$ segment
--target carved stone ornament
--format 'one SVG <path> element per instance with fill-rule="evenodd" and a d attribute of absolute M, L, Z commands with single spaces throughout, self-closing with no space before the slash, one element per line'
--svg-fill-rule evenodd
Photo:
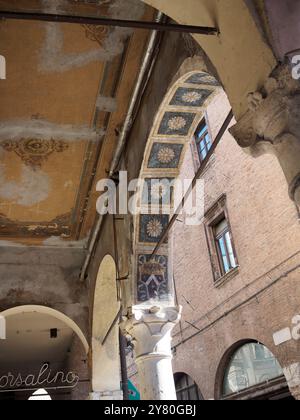
<path fill-rule="evenodd" d="M 13 140 L 1 141 L 0 144 L 6 151 L 10 152 L 14 152 L 23 160 L 26 165 L 36 168 L 40 167 L 45 160 L 54 152 L 61 153 L 68 149 L 68 145 L 65 141 L 50 139 L 52 140 L 47 140 L 31 138 L 24 138 L 19 140 Z"/>
<path fill-rule="evenodd" d="M 299 81 L 293 79 L 289 66 L 284 65 L 278 67 L 267 81 L 261 91 L 248 94 L 249 110 L 237 123 L 230 131 L 237 141 L 240 146 L 248 149 L 253 156 L 258 156 L 265 153 L 272 153 L 277 157 L 287 179 L 291 198 L 298 204 L 299 197 L 300 167 L 300 85 Z"/>
<path fill-rule="evenodd" d="M 150 354 L 161 354 L 171 358 L 171 332 L 180 320 L 182 309 L 181 307 L 172 307 L 154 306 L 150 308 L 134 306 L 126 321 L 123 323 L 123 329 L 132 337 L 136 352 L 137 358 Z"/>
<path fill-rule="evenodd" d="M 172 351 L 171 347 L 172 337 L 172 330 L 180 320 L 182 308 L 158 305 L 156 306 L 147 306 L 138 305 L 133 307 L 123 327 L 127 334 L 131 336 L 135 351 L 135 361 L 137 366 L 139 377 L 139 389 L 143 400 L 176 400 L 176 393 L 173 374 L 172 363 Z"/>

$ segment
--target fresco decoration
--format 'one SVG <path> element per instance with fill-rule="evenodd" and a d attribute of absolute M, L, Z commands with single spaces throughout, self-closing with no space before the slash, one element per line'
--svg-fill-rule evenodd
<path fill-rule="evenodd" d="M 186 83 L 198 85 L 204 85 L 215 86 L 220 86 L 217 80 L 212 76 L 206 73 L 202 72 L 203 73 L 198 73 L 194 74 L 188 78 L 185 82 Z"/>
<path fill-rule="evenodd" d="M 174 190 L 174 186 L 173 186 L 175 179 L 173 178 L 145 178 L 144 183 L 142 197 L 142 205 L 150 205 L 148 204 L 157 205 L 168 205 L 172 204 L 173 200 Z"/>
<path fill-rule="evenodd" d="M 183 87 L 179 87 L 170 103 L 171 106 L 175 106 L 198 107 L 203 107 L 204 103 L 213 92 L 212 90 L 204 89 L 196 89 Z"/>
<path fill-rule="evenodd" d="M 154 143 L 150 154 L 148 164 L 148 168 L 157 169 L 171 169 L 178 168 L 181 158 L 182 153 L 184 146 L 183 144 L 159 143 Z"/>
<path fill-rule="evenodd" d="M 149 255 L 142 254 L 144 255 L 138 255 L 138 274 L 137 293 L 137 297 L 138 301 L 143 302 L 151 300 L 167 300 L 169 292 L 168 279 L 168 256 L 160 255 L 156 255 L 152 257 Z"/>
<path fill-rule="evenodd" d="M 17 154 L 22 160 L 25 164 L 34 168 L 38 168 L 42 166 L 42 164 L 51 154 L 55 153 L 61 153 L 67 150 L 69 146 L 66 142 L 60 140 L 56 140 L 52 139 L 50 140 L 31 138 L 24 138 L 19 140 L 15 140 L 1 141 L 0 144 L 1 147 L 8 152 L 13 152 Z"/>
<path fill-rule="evenodd" d="M 178 175 L 187 145 L 189 144 L 199 122 L 203 119 L 204 111 L 220 85 L 215 78 L 207 73 L 196 70 L 184 75 L 172 86 L 166 95 L 158 111 L 157 117 L 149 137 L 145 155 L 144 164 L 141 170 L 140 176 L 144 181 L 140 201 L 142 214 L 136 216 L 135 223 L 135 239 L 137 252 L 135 263 L 135 267 L 137 274 L 137 302 L 143 303 L 164 300 L 173 305 L 172 289 L 173 274 L 172 261 L 172 241 L 167 240 L 161 245 L 157 255 L 151 257 L 151 253 L 168 227 L 170 216 L 174 210 L 174 184 Z M 170 189 L 170 182 L 174 183 Z M 150 214 L 145 214 L 151 210 Z"/>
<path fill-rule="evenodd" d="M 112 0 L 68 0 L 69 3 L 78 4 L 88 4 L 99 5 L 103 4 L 108 3 Z"/>
<path fill-rule="evenodd" d="M 169 215 L 159 214 L 155 215 L 140 215 L 139 232 L 139 241 L 142 243 L 156 243 L 160 240 L 168 225 L 169 219 Z"/>
<path fill-rule="evenodd" d="M 56 217 L 55 219 L 48 222 L 41 222 L 39 223 L 30 221 L 21 223 L 15 220 L 12 220 L 0 213 L 0 224 L 1 236 L 6 237 L 10 237 L 13 233 L 15 237 L 21 237 L 48 238 L 50 235 L 54 237 L 60 237 L 69 238 L 72 233 L 71 223 L 72 217 L 72 213 L 67 213 Z"/>
<path fill-rule="evenodd" d="M 163 117 L 158 132 L 159 135 L 178 136 L 187 136 L 192 126 L 195 119 L 196 115 L 195 113 L 183 112 L 166 112 Z"/>
<path fill-rule="evenodd" d="M 107 27 L 95 25 L 85 24 L 81 25 L 85 31 L 85 34 L 88 39 L 94 42 L 97 42 L 102 48 L 106 40 L 107 36 L 111 33 L 111 29 Z"/>

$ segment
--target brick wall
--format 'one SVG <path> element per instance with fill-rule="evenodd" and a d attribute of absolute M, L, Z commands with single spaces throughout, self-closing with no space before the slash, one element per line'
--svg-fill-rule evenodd
<path fill-rule="evenodd" d="M 285 178 L 275 156 L 265 156 L 255 159 L 245 153 L 236 143 L 230 134 L 226 132 L 203 176 L 205 183 L 205 210 L 209 209 L 222 194 L 226 194 L 231 227 L 240 267 L 238 274 L 218 287 L 215 286 L 205 233 L 204 225 L 194 227 L 178 222 L 173 229 L 174 245 L 174 274 L 179 303 L 184 307 L 182 321 L 174 335 L 175 354 L 174 363 L 174 372 L 186 372 L 195 380 L 206 400 L 218 396 L 224 371 L 218 368 L 225 353 L 238 341 L 252 339 L 259 341 L 268 346 L 283 367 L 300 361 L 300 343 L 294 340 L 275 348 L 273 341 L 273 333 L 291 325 L 291 318 L 300 312 L 299 296 L 300 234 L 297 210 L 289 198 Z M 215 137 L 230 108 L 225 94 L 221 94 L 210 105 L 207 111 L 210 128 Z M 188 148 L 180 176 L 190 178 L 194 176 L 194 167 L 191 152 Z M 195 327 L 190 326 L 188 322 L 194 323 Z"/>

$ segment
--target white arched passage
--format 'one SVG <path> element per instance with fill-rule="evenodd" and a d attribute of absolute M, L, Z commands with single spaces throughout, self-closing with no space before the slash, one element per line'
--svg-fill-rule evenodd
<path fill-rule="evenodd" d="M 47 315 L 51 317 L 55 318 L 61 321 L 71 328 L 78 337 L 82 343 L 84 348 L 87 355 L 89 351 L 89 345 L 85 336 L 82 331 L 74 321 L 65 315 L 63 313 L 48 307 L 35 305 L 26 305 L 24 306 L 20 306 L 8 309 L 0 313 L 0 316 L 5 319 L 11 316 L 22 314 L 36 313 L 39 314 Z"/>
<path fill-rule="evenodd" d="M 54 399 L 64 399 L 67 394 L 73 399 L 77 399 L 79 394 L 85 398 L 88 394 L 89 388 L 87 365 L 87 356 L 89 352 L 89 345 L 83 332 L 75 322 L 63 313 L 48 307 L 35 305 L 17 306 L 4 311 L 0 315 L 4 325 L 3 337 L 0 341 L 0 400 L 5 399 L 8 394 L 16 400 L 27 400 L 29 396 L 40 388 L 53 394 Z"/>

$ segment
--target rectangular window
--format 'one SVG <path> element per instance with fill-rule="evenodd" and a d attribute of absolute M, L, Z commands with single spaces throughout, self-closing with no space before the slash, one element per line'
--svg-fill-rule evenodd
<path fill-rule="evenodd" d="M 221 268 L 224 275 L 238 266 L 237 265 L 232 242 L 230 230 L 226 218 L 223 218 L 214 228 L 215 235 L 215 239 L 218 251 L 220 262 Z"/>
<path fill-rule="evenodd" d="M 205 219 L 205 230 L 214 278 L 216 283 L 221 284 L 224 277 L 227 279 L 230 274 L 234 275 L 238 273 L 238 261 L 235 249 L 229 218 L 226 202 L 226 195 L 222 195 L 214 205 L 206 212 Z"/>
<path fill-rule="evenodd" d="M 195 134 L 195 139 L 199 156 L 200 162 L 201 163 L 203 162 L 212 146 L 212 142 L 211 135 L 210 136 L 208 125 L 205 119 L 199 124 Z"/>

